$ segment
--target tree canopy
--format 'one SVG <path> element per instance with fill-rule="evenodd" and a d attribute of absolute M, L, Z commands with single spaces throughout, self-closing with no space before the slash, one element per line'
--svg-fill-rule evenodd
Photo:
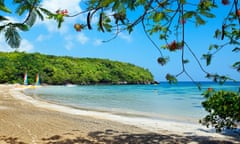
<path fill-rule="evenodd" d="M 223 43 L 213 44 L 206 48 L 209 52 L 201 56 L 206 60 L 206 66 L 211 64 L 212 57 L 225 47 L 231 47 L 233 52 L 239 53 L 240 21 L 240 17 L 239 0 L 223 0 L 219 1 L 211 0 L 189 1 L 185 0 L 137 0 L 133 1 L 119 0 L 92 0 L 82 1 L 81 5 L 84 9 L 78 13 L 70 15 L 67 9 L 59 9 L 55 11 L 50 11 L 41 6 L 41 0 L 13 0 L 13 4 L 17 6 L 15 12 L 4 5 L 6 1 L 2 0 L 0 2 L 0 11 L 7 13 L 15 13 L 20 16 L 27 14 L 26 18 L 21 22 L 14 22 L 4 15 L 0 15 L 0 31 L 4 34 L 6 42 L 13 48 L 18 48 L 21 41 L 21 37 L 18 31 L 28 31 L 33 26 L 37 19 L 43 20 L 54 19 L 58 28 L 60 28 L 66 17 L 76 17 L 80 15 L 86 14 L 86 21 L 82 23 L 75 23 L 74 28 L 78 31 L 87 30 L 92 30 L 94 24 L 100 32 L 110 32 L 115 33 L 115 36 L 107 41 L 109 41 L 117 37 L 120 32 L 127 31 L 130 33 L 134 30 L 137 25 L 141 25 L 147 38 L 151 41 L 153 45 L 159 52 L 158 63 L 163 66 L 167 64 L 170 56 L 163 55 L 162 50 L 166 49 L 172 52 L 178 51 L 182 51 L 182 70 L 175 74 L 167 74 L 166 79 L 171 83 L 176 82 L 179 75 L 186 74 L 190 80 L 194 81 L 194 78 L 189 74 L 185 68 L 185 66 L 190 60 L 185 58 L 186 51 L 190 52 L 199 65 L 200 69 L 205 73 L 207 78 L 212 79 L 217 82 L 223 83 L 225 80 L 233 80 L 227 76 L 223 76 L 206 71 L 185 39 L 185 32 L 187 28 L 186 24 L 191 23 L 197 26 L 204 26 L 209 18 L 213 20 L 218 13 L 214 13 L 214 9 L 218 9 L 219 6 L 226 5 L 230 6 L 228 12 L 222 21 L 221 27 L 215 31 L 214 36 L 216 39 L 223 40 Z M 158 34 L 159 40 L 165 41 L 165 45 L 158 45 L 151 37 Z M 231 66 L 240 72 L 240 62 L 238 61 Z M 97 22 L 92 22 L 92 18 L 98 18 Z M 133 17 L 129 15 L 135 15 Z"/>
<path fill-rule="evenodd" d="M 111 61 L 106 59 L 88 58 L 82 58 L 64 57 L 47 55 L 43 55 L 38 53 L 30 54 L 17 52 L 7 53 L 0 52 L 0 83 L 18 83 L 23 84 L 23 78 L 26 71 L 28 75 L 28 80 L 31 85 L 35 83 L 36 74 L 39 74 L 40 76 L 41 83 L 54 85 L 71 84 L 79 84 L 83 85 L 88 84 L 149 84 L 153 82 L 153 77 L 151 73 L 147 70 L 132 64 L 119 62 L 115 61 Z"/>

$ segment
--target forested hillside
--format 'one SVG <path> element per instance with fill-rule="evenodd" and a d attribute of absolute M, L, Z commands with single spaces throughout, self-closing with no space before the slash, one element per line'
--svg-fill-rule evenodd
<path fill-rule="evenodd" d="M 69 84 L 118 84 L 122 83 L 133 84 L 143 84 L 153 82 L 153 76 L 149 71 L 134 65 L 115 61 L 111 61 L 106 59 L 88 58 L 80 58 L 64 57 L 48 55 L 45 55 L 37 53 L 29 54 L 21 52 L 16 52 L 8 53 L 0 52 L 0 83 L 23 83 L 24 72 L 27 72 L 28 76 L 28 80 L 30 84 L 35 83 L 35 78 L 37 73 L 39 73 L 41 83 L 54 85 Z"/>

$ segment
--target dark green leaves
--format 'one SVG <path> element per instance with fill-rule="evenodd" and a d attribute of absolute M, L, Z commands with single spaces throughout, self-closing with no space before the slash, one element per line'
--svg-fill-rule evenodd
<path fill-rule="evenodd" d="M 109 17 L 104 13 L 100 13 L 99 20 L 98 24 L 99 28 L 100 31 L 105 32 L 106 29 L 108 32 L 111 32 L 112 25 L 110 24 L 111 20 L 110 17 Z"/>
<path fill-rule="evenodd" d="M 14 26 L 11 25 L 6 29 L 5 34 L 5 39 L 8 44 L 11 48 L 18 48 L 20 46 L 21 38 L 19 34 Z"/>
<path fill-rule="evenodd" d="M 29 30 L 29 26 L 25 24 L 20 23 L 16 23 L 12 25 L 14 26 L 22 31 L 28 31 Z"/>
<path fill-rule="evenodd" d="M 6 12 L 7 13 L 11 13 L 11 10 L 9 8 L 5 7 L 4 3 L 2 2 L 0 2 L 0 11 Z"/>
<path fill-rule="evenodd" d="M 212 57 L 212 55 L 210 54 L 203 54 L 203 58 L 206 59 L 206 64 L 207 66 L 210 65 Z"/>
<path fill-rule="evenodd" d="M 240 52 L 240 48 L 238 47 L 237 47 L 233 49 L 232 52 Z"/>
<path fill-rule="evenodd" d="M 217 132 L 220 132 L 225 129 L 233 129 L 237 128 L 238 124 L 240 121 L 240 97 L 239 93 L 235 92 L 225 91 L 219 90 L 221 91 L 216 91 L 211 88 L 207 88 L 209 89 L 203 93 L 203 94 L 206 99 L 206 100 L 202 102 L 202 105 L 208 113 L 208 115 L 203 118 L 200 122 L 200 123 L 209 127 L 210 125 L 215 128 Z"/>
<path fill-rule="evenodd" d="M 206 23 L 205 20 L 203 20 L 201 16 L 197 15 L 195 16 L 196 20 L 196 26 L 200 25 L 204 25 Z"/>
<path fill-rule="evenodd" d="M 4 21 L 9 20 L 5 17 L 0 15 L 0 21 Z"/>
<path fill-rule="evenodd" d="M 20 4 L 16 10 L 16 13 L 20 16 L 27 10 L 29 10 L 29 5 L 27 4 Z"/>
<path fill-rule="evenodd" d="M 35 10 L 36 9 L 32 9 L 32 11 L 29 15 L 27 21 L 26 19 L 26 24 L 31 27 L 32 27 L 35 22 L 36 22 L 37 14 Z"/>
<path fill-rule="evenodd" d="M 162 20 L 165 16 L 166 15 L 162 12 L 158 12 L 154 13 L 153 17 L 153 21 L 156 22 L 158 22 Z"/>
<path fill-rule="evenodd" d="M 215 82 L 216 82 L 222 85 L 223 84 L 227 81 L 230 80 L 231 81 L 235 81 L 235 80 L 229 77 L 216 74 L 208 74 L 207 73 L 206 78 L 211 79 Z"/>
<path fill-rule="evenodd" d="M 177 78 L 174 76 L 170 74 L 167 74 L 165 78 L 166 78 L 166 81 L 167 79 L 170 84 L 177 83 Z"/>
<path fill-rule="evenodd" d="M 189 11 L 183 14 L 183 18 L 186 19 L 191 18 L 196 15 L 196 12 L 194 11 Z"/>
<path fill-rule="evenodd" d="M 233 64 L 233 68 L 237 70 L 239 73 L 240 71 L 240 61 L 237 62 L 236 62 Z"/>
<path fill-rule="evenodd" d="M 164 65 L 167 63 L 168 59 L 169 58 L 159 57 L 157 60 L 159 64 L 163 66 Z"/>
<path fill-rule="evenodd" d="M 200 14 L 206 17 L 211 18 L 215 18 L 215 15 L 207 11 L 200 11 Z"/>
<path fill-rule="evenodd" d="M 133 84 L 136 83 L 141 84 L 153 82 L 153 77 L 151 73 L 147 70 L 143 68 L 127 63 L 117 62 L 113 62 L 113 61 L 94 58 L 78 58 L 43 55 L 38 53 L 28 53 L 18 52 L 6 53 L 0 52 L 0 83 L 8 82 L 9 83 L 23 83 L 23 77 L 24 73 L 27 69 L 29 84 L 34 84 L 36 75 L 39 72 L 42 83 L 56 85 L 56 84 L 61 85 L 69 83 L 76 84 L 96 84 L 100 83 L 111 84 L 119 84 L 125 82 L 129 84 Z M 3 81 L 3 77 L 7 78 Z"/>

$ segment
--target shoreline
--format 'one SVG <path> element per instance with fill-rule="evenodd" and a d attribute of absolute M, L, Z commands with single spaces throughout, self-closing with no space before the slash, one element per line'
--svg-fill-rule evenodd
<path fill-rule="evenodd" d="M 186 122 L 180 121 L 176 121 L 164 119 L 156 119 L 146 118 L 135 116 L 137 117 L 133 117 L 126 115 L 120 115 L 113 113 L 97 111 L 86 109 L 76 109 L 76 108 L 58 104 L 48 102 L 41 99 L 42 100 L 34 99 L 33 97 L 25 95 L 22 90 L 24 90 L 21 88 L 16 88 L 12 90 L 11 91 L 12 96 L 16 99 L 22 100 L 26 102 L 30 103 L 37 107 L 64 113 L 74 115 L 84 116 L 113 121 L 129 125 L 131 125 L 147 130 L 147 131 L 156 132 L 158 133 L 159 131 L 163 130 L 180 133 L 183 134 L 185 133 L 193 135 L 209 136 L 220 137 L 224 137 L 221 135 L 216 133 L 213 129 L 209 128 L 209 129 L 204 126 L 197 124 Z"/>
<path fill-rule="evenodd" d="M 194 137 L 191 139 L 196 139 L 196 137 L 201 137 L 203 140 L 207 138 L 218 140 L 234 140 L 234 138 L 213 132 L 211 129 L 208 129 L 200 125 L 170 121 L 164 120 L 155 120 L 146 118 L 130 117 L 108 113 L 102 112 L 83 110 L 75 109 L 70 107 L 59 105 L 37 100 L 29 96 L 24 95 L 22 91 L 24 88 L 17 88 L 17 86 L 12 85 L 6 86 L 8 85 L 0 85 L 0 90 L 3 87 L 8 90 L 8 97 L 11 96 L 16 103 L 20 103 L 19 107 L 23 107 L 27 105 L 29 109 L 30 108 L 35 109 L 46 112 L 46 113 L 50 113 L 48 116 L 55 119 L 58 119 L 59 121 L 67 120 L 72 119 L 76 120 L 84 118 L 87 124 L 89 121 L 100 122 L 101 124 L 98 129 L 102 130 L 102 132 L 106 131 L 110 127 L 115 127 L 116 131 L 122 131 L 127 130 L 129 134 L 139 133 L 148 133 L 161 134 L 165 134 L 169 136 L 173 134 L 178 135 L 185 138 L 190 137 Z M 0 117 L 1 115 L 1 111 L 8 110 L 8 106 L 0 106 Z M 89 139 L 89 136 L 85 136 L 93 129 L 88 127 L 88 133 L 82 134 L 85 139 Z M 55 115 L 57 114 L 61 116 L 61 120 L 56 117 L 52 117 L 49 115 L 51 114 Z M 0 130 L 0 143 L 1 141 L 1 128 Z M 1 101 L 1 95 L 0 98 L 0 104 L 4 102 Z M 77 125 L 74 122 L 73 125 Z M 102 128 L 105 127 L 105 130 Z M 31 121 L 31 119 L 28 120 Z M 123 127 L 123 129 L 120 128 Z"/>
<path fill-rule="evenodd" d="M 57 102 L 52 102 L 54 101 L 44 99 L 34 95 L 29 95 L 24 92 L 24 90 L 20 90 L 24 95 L 33 99 L 40 102 L 44 102 L 48 104 L 58 105 L 76 110 L 87 112 L 91 111 L 92 112 L 102 113 L 106 114 L 115 115 L 126 117 L 144 118 L 149 119 L 159 120 L 176 122 L 185 123 L 195 124 L 199 124 L 198 121 L 200 118 L 199 119 L 195 118 L 190 118 L 175 116 L 171 116 L 164 114 L 159 115 L 152 113 L 150 114 L 146 112 L 141 112 L 132 110 L 124 109 L 113 109 L 109 110 L 106 108 L 101 107 L 91 108 L 84 107 L 71 105 L 69 104 L 65 104 Z M 32 88 L 31 85 L 30 88 Z M 27 87 L 26 89 L 28 89 Z"/>

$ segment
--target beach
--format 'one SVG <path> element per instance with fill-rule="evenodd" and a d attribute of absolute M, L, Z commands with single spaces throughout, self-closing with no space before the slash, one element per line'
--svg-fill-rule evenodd
<path fill-rule="evenodd" d="M 21 91 L 23 87 L 16 85 L 0 85 L 0 144 L 5 144 L 9 143 L 14 144 L 54 144 L 52 143 L 61 144 L 67 144 L 84 143 L 88 144 L 103 143 L 152 143 L 188 143 L 193 144 L 198 143 L 202 144 L 207 143 L 239 143 L 240 137 L 239 135 L 229 136 L 215 133 L 208 129 L 206 129 L 200 125 L 186 123 L 182 123 L 164 120 L 151 120 L 142 118 L 122 116 L 108 113 L 83 110 L 77 110 L 73 108 L 54 104 L 47 102 L 37 100 L 23 94 Z"/>

